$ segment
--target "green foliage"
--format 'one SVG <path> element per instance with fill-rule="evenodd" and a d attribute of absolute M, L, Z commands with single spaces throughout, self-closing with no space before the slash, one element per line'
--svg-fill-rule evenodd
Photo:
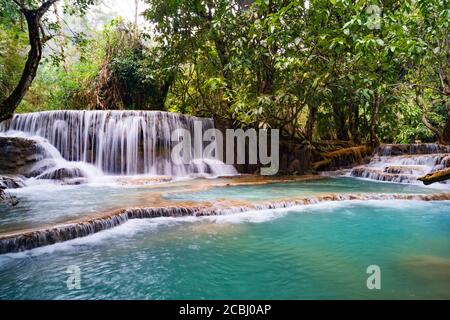
<path fill-rule="evenodd" d="M 13 25 L 9 28 L 0 28 L 0 101 L 7 97 L 12 91 L 19 80 L 21 72 L 25 64 L 27 40 L 26 36 L 18 27 Z"/>
<path fill-rule="evenodd" d="M 238 127 L 268 127 L 281 129 L 283 137 L 299 141 L 327 139 L 352 140 L 356 142 L 371 142 L 374 134 L 386 142 L 435 141 L 448 120 L 449 71 L 448 56 L 450 42 L 448 28 L 450 13 L 448 0 L 404 0 L 398 1 L 332 0 L 269 0 L 244 1 L 240 0 L 144 0 L 150 5 L 144 15 L 154 30 L 149 34 L 138 32 L 136 26 L 124 24 L 121 19 L 115 19 L 105 26 L 103 32 L 84 30 L 73 33 L 70 43 L 61 41 L 62 50 L 48 57 L 20 111 L 62 108 L 100 108 L 163 109 L 201 116 L 211 116 L 226 125 Z M 17 10 L 6 4 L 0 12 L 1 23 L 14 26 L 1 30 L 0 65 L 0 85 L 10 89 L 16 81 L 24 58 L 22 53 L 27 40 L 18 28 Z M 93 1 L 81 1 L 76 11 L 82 11 Z M 76 12 L 66 6 L 66 15 Z M 58 31 L 62 27 L 57 25 L 50 30 Z M 21 41 L 11 41 L 16 37 Z"/>
<path fill-rule="evenodd" d="M 348 139 L 368 141 L 372 130 L 385 141 L 434 140 L 437 136 L 422 123 L 422 114 L 427 113 L 431 123 L 440 130 L 445 122 L 448 105 L 437 100 L 447 100 L 439 87 L 439 66 L 449 66 L 444 57 L 448 49 L 448 1 L 390 1 L 382 3 L 362 1 L 267 1 L 259 0 L 247 2 L 227 0 L 205 1 L 149 1 L 150 7 L 145 17 L 155 24 L 161 56 L 166 60 L 166 67 L 176 71 L 176 79 L 171 88 L 169 100 L 173 110 L 211 116 L 236 126 L 271 127 L 281 128 L 285 135 L 300 139 L 311 134 L 307 132 L 307 121 L 315 124 L 314 137 L 325 139 Z M 418 107 L 415 94 L 422 96 L 424 105 Z M 417 87 L 423 88 L 416 94 Z"/>

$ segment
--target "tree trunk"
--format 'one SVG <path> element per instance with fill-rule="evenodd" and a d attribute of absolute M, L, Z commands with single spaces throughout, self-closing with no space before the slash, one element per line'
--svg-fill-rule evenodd
<path fill-rule="evenodd" d="M 336 128 L 336 138 L 339 140 L 344 141 L 348 141 L 349 139 L 348 131 L 346 123 L 346 111 L 345 113 L 342 107 L 343 106 L 338 105 L 335 103 L 332 104 L 333 111 L 333 115 Z"/>
<path fill-rule="evenodd" d="M 274 77 L 275 69 L 272 62 L 270 57 L 263 55 L 261 58 L 261 82 L 259 85 L 259 93 L 266 94 L 271 94 L 273 93 L 274 85 Z"/>
<path fill-rule="evenodd" d="M 450 168 L 447 168 L 442 170 L 431 173 L 428 174 L 419 178 L 418 179 L 418 180 L 423 182 L 425 185 L 429 185 L 434 183 L 439 182 L 445 181 L 450 179 Z"/>
<path fill-rule="evenodd" d="M 441 139 L 442 143 L 450 144 L 450 103 L 448 102 L 448 98 L 450 95 L 450 52 L 447 51 L 446 58 L 446 63 L 443 63 L 441 68 L 438 70 L 441 86 L 440 91 L 444 93 L 442 96 L 442 100 L 443 104 L 447 107 L 447 118 L 446 123 L 442 132 Z M 449 38 L 447 37 L 445 41 L 446 46 L 448 49 Z"/>
<path fill-rule="evenodd" d="M 415 95 L 415 100 L 417 105 L 422 111 L 422 122 L 425 126 L 428 129 L 434 133 L 436 137 L 438 142 L 442 143 L 442 133 L 435 127 L 429 122 L 427 115 L 427 109 L 424 103 L 423 102 L 423 91 L 421 88 L 417 87 L 415 91 L 416 97 Z"/>
<path fill-rule="evenodd" d="M 450 105 L 448 108 L 447 119 L 446 124 L 443 131 L 441 140 L 442 140 L 443 143 L 450 144 Z"/>
<path fill-rule="evenodd" d="M 373 97 L 372 111 L 371 115 L 370 132 L 370 144 L 374 147 L 378 145 L 379 144 L 379 140 L 376 133 L 376 128 L 378 121 L 378 115 L 380 107 L 380 98 L 379 94 L 375 94 L 374 99 Z"/>
<path fill-rule="evenodd" d="M 350 132 L 352 136 L 352 139 L 354 143 L 359 144 L 360 140 L 359 131 L 359 106 L 351 101 L 350 106 L 351 116 L 349 117 L 350 127 Z"/>
<path fill-rule="evenodd" d="M 308 105 L 309 111 L 309 113 L 306 126 L 306 137 L 307 141 L 311 143 L 312 141 L 314 129 L 315 124 L 317 115 L 317 110 L 316 106 Z"/>
<path fill-rule="evenodd" d="M 30 10 L 25 7 L 23 3 L 15 2 L 20 8 L 21 13 L 24 15 L 27 22 L 30 50 L 28 56 L 23 72 L 18 84 L 10 96 L 0 103 L 0 122 L 11 118 L 31 85 L 36 75 L 40 61 L 42 57 L 42 48 L 44 40 L 41 37 L 40 31 L 41 29 L 41 19 L 51 6 L 59 0 L 46 0 L 38 9 Z"/>
<path fill-rule="evenodd" d="M 422 123 L 431 131 L 436 135 L 438 142 L 442 142 L 443 141 L 443 137 L 440 131 L 437 129 L 429 122 L 427 117 L 425 113 L 422 116 Z"/>
<path fill-rule="evenodd" d="M 40 20 L 41 16 L 38 10 L 23 10 L 23 13 L 27 22 L 28 28 L 30 46 L 31 46 L 25 66 L 22 75 L 18 84 L 10 96 L 3 101 L 0 105 L 0 122 L 8 119 L 12 117 L 16 109 L 22 100 L 29 88 L 36 75 L 37 71 L 42 55 L 42 41 L 40 35 Z"/>

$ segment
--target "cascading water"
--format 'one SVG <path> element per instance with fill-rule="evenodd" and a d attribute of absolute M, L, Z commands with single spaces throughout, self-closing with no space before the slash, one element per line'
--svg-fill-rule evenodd
<path fill-rule="evenodd" d="M 77 184 L 86 180 L 92 180 L 102 175 L 101 171 L 92 165 L 84 162 L 79 162 L 69 161 L 63 158 L 58 150 L 44 138 L 39 136 L 32 136 L 24 132 L 12 131 L 2 132 L 0 129 L 0 136 L 30 140 L 34 142 L 36 146 L 36 153 L 33 157 L 36 162 L 27 168 L 26 177 L 32 177 L 38 180 L 63 180 L 67 183 L 72 184 Z"/>
<path fill-rule="evenodd" d="M 387 145 L 380 146 L 369 164 L 353 168 L 351 172 L 351 176 L 376 180 L 392 182 L 413 183 L 417 182 L 417 178 L 431 172 L 450 167 L 450 146 L 428 143 L 430 144 Z"/>
<path fill-rule="evenodd" d="M 177 129 L 185 129 L 192 133 L 194 132 L 194 122 L 199 121 L 204 131 L 215 127 L 212 120 L 159 111 L 50 111 L 15 115 L 11 121 L 0 124 L 0 131 L 7 134 L 13 132 L 22 132 L 30 136 L 37 136 L 47 139 L 50 144 L 56 148 L 64 159 L 71 162 L 88 163 L 93 165 L 105 173 L 116 175 L 126 175 L 147 174 L 152 175 L 183 176 L 191 174 L 232 175 L 237 173 L 234 167 L 226 165 L 222 162 L 209 159 L 196 159 L 189 164 L 183 165 L 174 164 L 171 158 L 171 150 L 178 143 L 171 140 L 171 133 Z M 193 159 L 193 150 L 190 151 Z"/>

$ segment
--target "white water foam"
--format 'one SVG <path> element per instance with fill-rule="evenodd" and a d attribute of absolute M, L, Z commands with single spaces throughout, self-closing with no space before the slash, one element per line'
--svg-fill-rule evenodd
<path fill-rule="evenodd" d="M 367 181 L 376 181 L 382 183 L 413 184 L 433 189 L 450 189 L 450 181 L 432 184 L 427 186 L 417 179 L 423 175 L 450 167 L 450 146 L 429 143 L 427 144 L 389 145 L 383 145 L 379 147 L 377 151 L 368 164 L 358 166 L 351 169 L 345 169 L 325 172 L 321 172 L 321 175 L 329 177 L 345 176 Z"/>
<path fill-rule="evenodd" d="M 119 226 L 96 233 L 88 236 L 33 249 L 27 251 L 0 255 L 0 262 L 10 259 L 20 259 L 47 254 L 50 255 L 56 253 L 77 250 L 85 246 L 95 246 L 120 240 L 122 241 L 133 240 L 140 233 L 154 233 L 161 232 L 160 228 L 163 227 L 165 232 L 169 228 L 180 226 L 187 223 L 192 224 L 210 223 L 227 224 L 244 224 L 249 223 L 254 224 L 265 223 L 282 218 L 289 214 L 346 214 L 346 209 L 361 206 L 368 206 L 382 208 L 400 208 L 405 209 L 423 207 L 425 215 L 429 207 L 433 206 L 433 202 L 427 202 L 416 200 L 348 200 L 336 202 L 324 202 L 313 204 L 296 206 L 287 208 L 250 211 L 216 216 L 209 216 L 197 217 L 193 216 L 179 217 L 162 217 L 147 219 L 132 219 Z M 450 201 L 440 201 L 440 203 L 444 202 L 450 204 Z"/>
<path fill-rule="evenodd" d="M 87 163 L 91 164 L 104 173 L 111 175 L 124 175 L 128 176 L 142 174 L 153 176 L 157 175 L 180 177 L 193 174 L 217 176 L 238 174 L 233 167 L 211 159 L 197 159 L 186 165 L 178 165 L 173 163 L 171 157 L 171 151 L 178 142 L 172 141 L 171 136 L 176 129 L 185 129 L 193 133 L 197 123 L 201 124 L 203 131 L 214 128 L 214 123 L 212 119 L 199 118 L 172 113 L 156 111 L 48 111 L 25 114 L 16 114 L 10 122 L 4 122 L 0 124 L 0 131 L 9 135 L 18 131 L 29 137 L 39 136 L 46 139 L 53 148 L 59 151 L 60 156 L 69 161 Z M 192 147 L 190 158 L 194 158 L 194 148 Z"/>

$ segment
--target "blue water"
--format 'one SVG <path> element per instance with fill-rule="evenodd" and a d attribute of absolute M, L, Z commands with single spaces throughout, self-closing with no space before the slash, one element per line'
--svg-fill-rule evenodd
<path fill-rule="evenodd" d="M 13 207 L 0 204 L 0 233 L 31 228 L 38 228 L 69 221 L 95 214 L 106 212 L 126 207 L 144 206 L 153 200 L 154 194 L 169 190 L 173 191 L 187 186 L 180 184 L 164 184 L 148 186 L 126 186 L 110 183 L 112 184 L 93 184 L 66 186 L 52 184 L 34 185 L 22 189 L 7 190 L 18 198 L 19 204 Z"/>
<path fill-rule="evenodd" d="M 284 183 L 274 183 L 263 185 L 224 187 L 218 187 L 196 192 L 179 192 L 191 189 L 200 183 L 208 183 L 203 180 L 195 180 L 161 185 L 145 186 L 130 186 L 124 187 L 118 184 L 63 186 L 44 184 L 9 191 L 18 197 L 20 203 L 14 207 L 0 206 L 0 232 L 8 232 L 22 229 L 43 227 L 76 219 L 86 216 L 125 207 L 145 206 L 153 203 L 152 198 L 156 193 L 162 193 L 167 200 L 189 200 L 200 201 L 222 199 L 237 199 L 255 201 L 270 200 L 295 196 L 308 196 L 327 193 L 421 193 L 440 192 L 429 188 L 400 184 L 390 184 L 359 180 L 350 178 L 334 178 L 314 181 L 303 181 Z"/>
<path fill-rule="evenodd" d="M 438 190 L 418 185 L 391 183 L 384 183 L 366 180 L 342 177 L 336 177 L 317 180 L 303 181 L 297 181 L 282 183 L 274 183 L 258 185 L 243 185 L 215 188 L 194 192 L 180 192 L 167 194 L 165 198 L 173 200 L 186 200 L 203 201 L 221 199 L 243 200 L 258 201 L 265 200 L 282 199 L 292 197 L 305 197 L 333 193 L 345 194 L 352 193 L 382 193 L 387 194 L 391 193 L 400 194 L 423 194 L 444 191 L 450 191 L 450 188 Z"/>
<path fill-rule="evenodd" d="M 427 298 L 450 299 L 450 202 L 386 201 L 326 203 L 289 210 L 263 211 L 209 218 L 164 218 L 131 221 L 120 227 L 88 237 L 23 253 L 0 256 L 0 299 L 201 299 L 307 299 L 316 298 L 323 299 L 366 298 L 370 299 Z M 381 290 L 368 290 L 366 286 L 366 270 L 369 265 L 378 265 L 381 269 Z M 69 290 L 66 285 L 67 269 L 72 264 L 81 269 L 81 290 Z"/>

